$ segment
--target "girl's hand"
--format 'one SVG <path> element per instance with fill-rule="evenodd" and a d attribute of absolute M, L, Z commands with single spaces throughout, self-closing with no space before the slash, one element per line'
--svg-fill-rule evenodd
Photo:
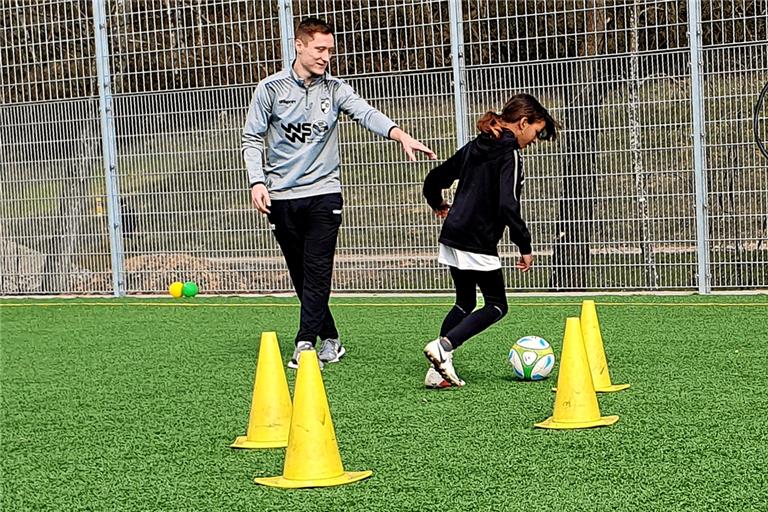
<path fill-rule="evenodd" d="M 449 212 L 451 205 L 448 203 L 444 201 L 440 206 L 439 208 L 434 210 L 435 215 L 441 219 L 445 219 L 447 216 Z"/>
<path fill-rule="evenodd" d="M 533 264 L 533 257 L 531 253 L 526 255 L 522 255 L 516 264 L 515 267 L 523 272 L 529 271 Z"/>

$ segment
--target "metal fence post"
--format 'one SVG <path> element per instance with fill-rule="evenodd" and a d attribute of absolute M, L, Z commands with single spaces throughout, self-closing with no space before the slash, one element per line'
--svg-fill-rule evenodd
<path fill-rule="evenodd" d="M 111 257 L 114 296 L 124 296 L 126 292 L 124 278 L 124 254 L 119 185 L 117 171 L 117 152 L 109 59 L 110 55 L 106 22 L 105 0 L 93 0 L 94 29 L 100 112 L 102 136 L 103 165 L 105 173 Z"/>
<path fill-rule="evenodd" d="M 466 83 L 464 77 L 464 53 L 461 0 L 449 0 L 449 12 L 451 47 L 451 57 L 453 74 L 455 115 L 457 147 L 462 147 L 467 141 L 468 133 L 467 120 L 467 112 L 465 99 L 466 91 Z"/>
<path fill-rule="evenodd" d="M 703 100 L 703 67 L 701 55 L 701 26 L 700 22 L 701 6 L 699 0 L 688 0 L 688 34 L 690 53 L 691 81 L 692 96 L 693 148 L 695 184 L 698 266 L 698 293 L 707 294 L 711 292 L 711 277 L 709 257 L 708 230 L 708 203 L 706 162 L 705 151 L 705 123 Z"/>
<path fill-rule="evenodd" d="M 282 56 L 283 68 L 286 69 L 290 67 L 294 58 L 294 51 L 293 42 L 295 37 L 294 32 L 292 9 L 291 4 L 292 0 L 279 0 L 279 22 L 281 37 Z"/>

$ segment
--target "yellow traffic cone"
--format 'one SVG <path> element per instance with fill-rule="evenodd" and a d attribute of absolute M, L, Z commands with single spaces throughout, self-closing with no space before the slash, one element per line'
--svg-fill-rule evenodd
<path fill-rule="evenodd" d="M 275 332 L 262 332 L 247 431 L 246 435 L 237 437 L 234 443 L 230 446 L 234 448 L 265 448 L 286 447 L 288 443 L 290 424 L 292 413 L 292 407 L 289 389 Z"/>
<path fill-rule="evenodd" d="M 623 390 L 629 388 L 631 384 L 612 384 L 604 349 L 598 317 L 596 311 L 594 300 L 585 300 L 582 305 L 581 312 L 581 326 L 584 343 L 588 358 L 594 386 L 596 392 L 614 392 Z"/>
<path fill-rule="evenodd" d="M 601 417 L 598 403 L 589 368 L 589 364 L 583 342 L 579 317 L 567 318 L 561 358 L 553 415 L 542 422 L 535 424 L 536 427 L 554 429 L 569 429 L 584 428 L 610 425 L 618 421 L 619 416 L 611 416 Z"/>
<path fill-rule="evenodd" d="M 341 460 L 316 352 L 312 351 L 303 351 L 300 356 L 294 391 L 294 413 L 291 420 L 289 442 L 285 457 L 283 475 L 278 477 L 256 478 L 254 482 L 267 486 L 285 488 L 325 487 L 345 484 L 361 480 L 372 475 L 372 471 L 352 472 L 345 472 Z"/>

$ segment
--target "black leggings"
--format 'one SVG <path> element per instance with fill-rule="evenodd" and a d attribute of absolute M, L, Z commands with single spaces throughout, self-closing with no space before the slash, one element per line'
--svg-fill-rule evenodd
<path fill-rule="evenodd" d="M 462 270 L 451 266 L 450 271 L 456 291 L 456 302 L 445 318 L 441 327 L 440 335 L 449 339 L 454 349 L 458 347 L 471 337 L 481 332 L 505 316 L 508 310 L 503 275 L 501 269 L 490 271 Z M 476 311 L 476 287 L 479 287 L 484 298 L 485 306 Z"/>

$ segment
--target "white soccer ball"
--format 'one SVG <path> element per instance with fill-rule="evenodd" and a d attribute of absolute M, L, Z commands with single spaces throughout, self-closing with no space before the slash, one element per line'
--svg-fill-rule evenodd
<path fill-rule="evenodd" d="M 553 350 L 548 342 L 542 338 L 537 336 L 525 336 L 516 341 L 510 350 L 508 360 L 514 371 L 516 377 L 525 380 L 540 380 L 549 376 L 554 368 L 555 362 L 555 358 Z"/>

